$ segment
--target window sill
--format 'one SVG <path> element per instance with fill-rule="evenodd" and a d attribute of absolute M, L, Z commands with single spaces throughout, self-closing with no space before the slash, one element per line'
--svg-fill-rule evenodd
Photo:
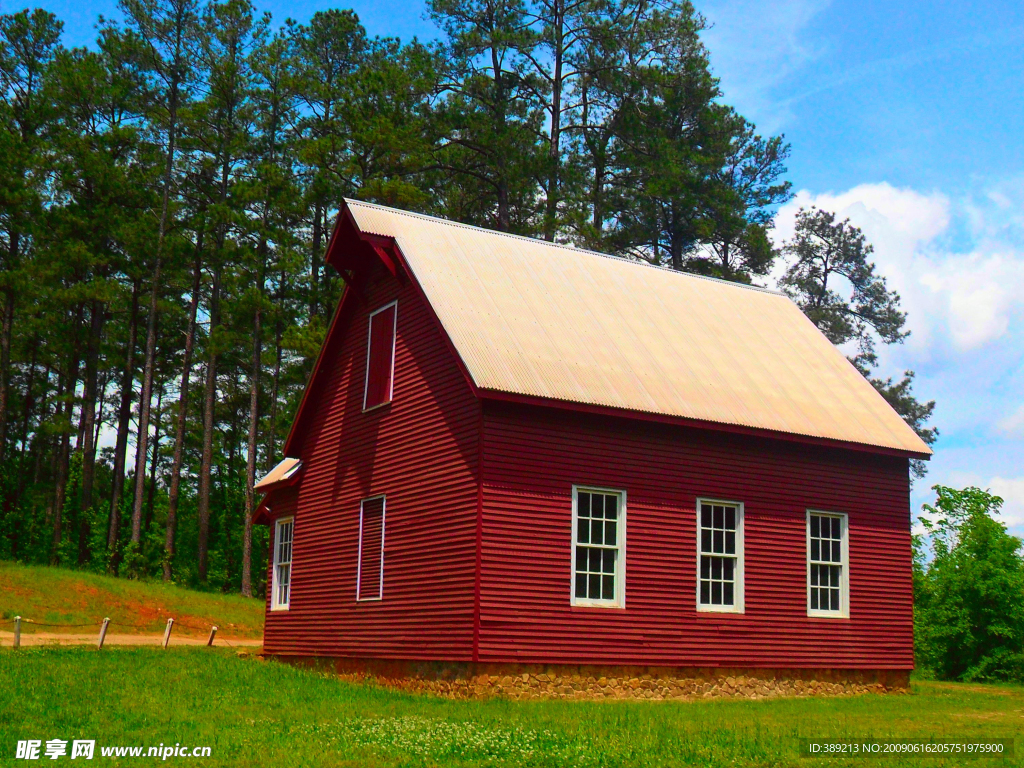
<path fill-rule="evenodd" d="M 393 400 L 389 400 L 379 404 L 368 407 L 364 407 L 362 410 L 363 413 L 367 413 L 375 411 L 383 408 L 392 404 Z"/>
<path fill-rule="evenodd" d="M 807 616 L 810 618 L 839 619 L 849 619 L 849 613 L 841 611 L 828 611 L 812 610 L 808 609 Z"/>
<path fill-rule="evenodd" d="M 570 609 L 579 609 L 584 612 L 588 612 L 596 610 L 624 610 L 625 606 L 622 603 L 614 602 L 580 601 L 570 602 Z"/>
<path fill-rule="evenodd" d="M 721 607 L 715 606 L 697 605 L 697 612 L 702 613 L 734 615 L 742 615 L 746 612 L 744 607 Z"/>
<path fill-rule="evenodd" d="M 288 604 L 283 606 L 279 606 L 271 607 L 270 612 L 289 612 L 289 608 Z"/>

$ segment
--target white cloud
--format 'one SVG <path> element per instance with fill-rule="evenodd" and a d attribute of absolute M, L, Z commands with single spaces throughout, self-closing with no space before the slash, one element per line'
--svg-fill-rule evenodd
<path fill-rule="evenodd" d="M 924 193 L 882 183 L 861 185 L 841 193 L 813 194 L 803 190 L 778 212 L 775 235 L 779 243 L 792 235 L 797 210 L 812 205 L 832 211 L 861 228 L 874 248 L 878 270 L 899 293 L 913 334 L 906 347 L 921 359 L 929 359 L 938 347 L 951 346 L 955 352 L 974 351 L 1007 334 L 1011 325 L 1024 307 L 1024 248 L 1015 247 L 1016 222 L 1023 209 L 1002 190 L 990 190 L 979 203 L 974 200 L 954 201 L 940 192 Z M 951 246 L 956 227 L 966 229 L 971 243 L 962 251 Z"/>
<path fill-rule="evenodd" d="M 1012 529 L 1019 529 L 1024 527 L 1024 477 L 1012 479 L 1011 478 L 993 477 L 988 484 L 991 492 L 1003 498 L 1004 503 L 1000 520 Z"/>
<path fill-rule="evenodd" d="M 1024 438 L 1024 404 L 1021 404 L 1016 411 L 1012 413 L 1000 421 L 997 426 L 999 431 L 1011 436 Z"/>

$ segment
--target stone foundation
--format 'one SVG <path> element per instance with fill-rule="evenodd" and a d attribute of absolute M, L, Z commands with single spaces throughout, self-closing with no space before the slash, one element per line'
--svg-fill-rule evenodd
<path fill-rule="evenodd" d="M 881 670 L 705 668 L 546 665 L 425 662 L 357 659 L 337 659 L 281 656 L 280 661 L 332 671 L 342 679 L 352 681 L 372 680 L 381 685 L 407 691 L 430 693 L 452 698 L 483 698 L 496 696 L 511 699 L 611 699 L 688 700 L 723 697 L 758 699 L 786 696 L 829 696 L 871 693 L 906 693 L 909 689 L 909 670 Z"/>

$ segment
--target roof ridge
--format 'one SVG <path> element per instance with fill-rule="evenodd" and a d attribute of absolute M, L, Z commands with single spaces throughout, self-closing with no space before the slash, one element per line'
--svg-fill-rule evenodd
<path fill-rule="evenodd" d="M 414 217 L 451 226 L 473 230 L 489 234 L 562 249 L 578 254 L 585 254 L 613 260 L 617 262 L 655 269 L 684 277 L 710 281 L 729 286 L 785 297 L 786 295 L 781 291 L 761 286 L 741 283 L 720 278 L 675 270 L 669 267 L 650 263 L 646 261 L 630 259 L 579 247 L 573 245 L 546 241 L 536 238 L 499 231 L 420 213 L 349 198 L 342 198 L 347 205 L 354 204 L 406 216 Z"/>

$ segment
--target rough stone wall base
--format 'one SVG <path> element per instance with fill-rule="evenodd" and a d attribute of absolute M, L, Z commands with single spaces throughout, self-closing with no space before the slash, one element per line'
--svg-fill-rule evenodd
<path fill-rule="evenodd" d="M 378 684 L 410 692 L 425 692 L 452 698 L 472 698 L 501 697 L 512 699 L 611 699 L 688 700 L 723 697 L 758 699 L 788 696 L 829 696 L 871 693 L 905 693 L 909 691 L 909 670 L 705 668 L 458 663 L 312 657 L 278 656 L 279 660 L 298 665 L 330 669 L 342 679 L 352 681 L 374 680 Z"/>

